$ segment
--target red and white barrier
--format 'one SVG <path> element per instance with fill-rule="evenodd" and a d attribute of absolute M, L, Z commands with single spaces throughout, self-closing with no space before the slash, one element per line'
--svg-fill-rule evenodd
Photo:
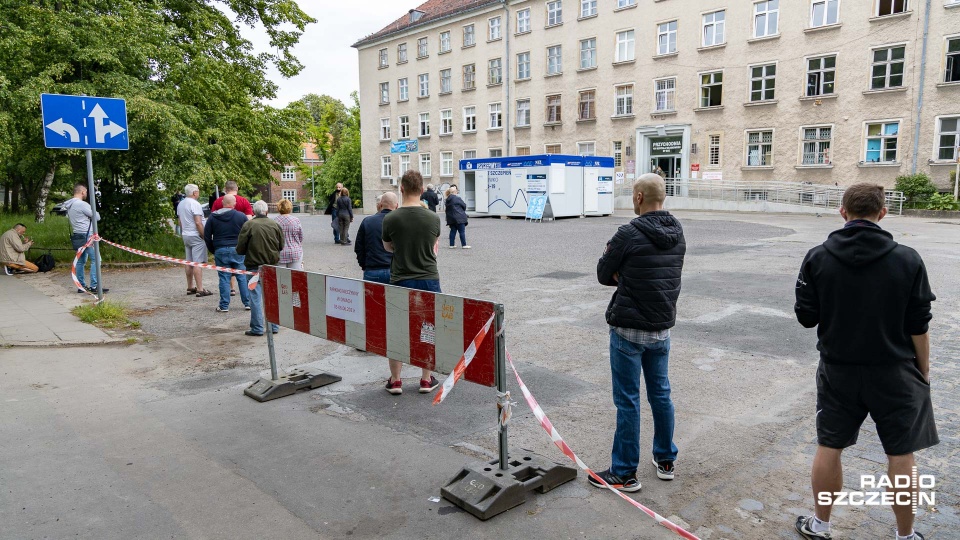
<path fill-rule="evenodd" d="M 473 362 L 463 370 L 465 380 L 486 386 L 495 385 L 495 351 L 493 340 L 483 340 L 475 347 L 474 341 L 494 314 L 495 303 L 386 285 L 272 266 L 262 266 L 261 272 L 266 318 L 269 322 L 416 366 L 445 374 L 454 372 L 467 350 L 473 345 L 476 351 Z"/>

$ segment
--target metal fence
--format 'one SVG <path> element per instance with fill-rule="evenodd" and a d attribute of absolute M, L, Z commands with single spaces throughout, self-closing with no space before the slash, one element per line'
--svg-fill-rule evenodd
<path fill-rule="evenodd" d="M 781 182 L 741 182 L 694 179 L 666 179 L 667 195 L 700 199 L 767 202 L 832 209 L 840 208 L 844 188 L 820 184 Z M 905 198 L 902 192 L 886 190 L 886 203 L 889 213 L 902 214 Z"/>

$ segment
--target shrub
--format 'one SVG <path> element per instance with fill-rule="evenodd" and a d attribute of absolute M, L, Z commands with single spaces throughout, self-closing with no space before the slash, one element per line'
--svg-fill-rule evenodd
<path fill-rule="evenodd" d="M 951 194 L 944 194 L 938 193 L 928 197 L 926 208 L 932 210 L 946 211 L 953 210 L 960 210 L 960 202 L 957 202 Z"/>
<path fill-rule="evenodd" d="M 928 175 L 924 173 L 920 173 L 912 175 L 902 175 L 897 177 L 894 190 L 903 192 L 906 199 L 906 206 L 912 208 L 923 208 L 930 197 L 937 193 L 937 189 L 933 184 Z"/>

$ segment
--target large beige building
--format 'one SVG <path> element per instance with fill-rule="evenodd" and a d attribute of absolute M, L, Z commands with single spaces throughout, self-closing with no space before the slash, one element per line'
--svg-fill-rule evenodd
<path fill-rule="evenodd" d="M 429 0 L 382 30 L 355 43 L 359 53 L 365 204 L 410 168 L 417 168 L 435 185 L 455 181 L 460 158 L 553 153 L 612 156 L 625 177 L 661 168 L 668 176 L 747 181 L 772 180 L 846 185 L 865 180 L 892 186 L 896 175 L 926 171 L 945 190 L 960 145 L 960 0 Z"/>

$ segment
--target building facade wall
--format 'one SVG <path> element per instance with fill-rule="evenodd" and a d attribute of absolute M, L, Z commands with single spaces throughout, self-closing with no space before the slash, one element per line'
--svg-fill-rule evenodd
<path fill-rule="evenodd" d="M 940 116 L 960 115 L 960 84 L 945 83 L 947 37 L 960 34 L 960 1 L 931 0 L 920 131 L 916 131 L 926 2 L 909 0 L 904 13 L 878 17 L 881 0 L 840 0 L 837 24 L 812 27 L 813 0 L 779 1 L 776 30 L 771 37 L 753 37 L 757 3 L 749 0 L 638 0 L 618 9 L 619 0 L 597 0 L 596 14 L 581 18 L 581 0 L 562 0 L 562 24 L 549 25 L 546 0 L 515 0 L 507 8 L 493 6 L 359 45 L 365 200 L 393 186 L 381 176 L 381 156 L 391 156 L 393 178 L 399 178 L 399 154 L 390 155 L 390 142 L 398 139 L 398 116 L 409 115 L 413 139 L 417 137 L 418 113 L 430 113 L 431 135 L 418 139 L 419 151 L 410 155 L 411 168 L 418 168 L 418 153 L 431 155 L 431 183 L 440 184 L 457 177 L 456 162 L 469 150 L 484 158 L 495 148 L 506 154 L 556 152 L 571 154 L 593 151 L 598 155 L 613 156 L 617 142 L 623 155 L 618 170 L 628 170 L 633 160 L 637 175 L 652 169 L 650 145 L 663 137 L 682 136 L 682 148 L 676 150 L 680 175 L 751 181 L 771 180 L 845 185 L 868 180 L 892 187 L 896 176 L 913 171 L 915 134 L 920 133 L 916 162 L 917 172 L 927 172 L 945 190 L 950 168 L 944 160 L 935 161 Z M 904 47 L 902 84 L 878 91 L 870 88 L 876 49 Z M 869 163 L 867 151 L 867 124 L 882 123 L 888 133 L 897 122 L 896 157 L 891 163 Z M 812 57 L 836 56 L 834 91 L 830 95 L 807 96 L 808 62 Z M 751 103 L 751 67 L 774 64 L 776 71 L 773 99 Z M 804 127 L 829 128 L 829 148 L 820 156 L 803 158 Z M 750 131 L 772 132 L 770 162 L 759 164 L 747 154 Z M 724 10 L 724 40 L 717 46 L 704 46 L 704 15 Z M 675 77 L 675 112 L 656 111 L 655 80 Z M 721 72 L 720 104 L 701 103 L 701 76 Z M 658 25 L 676 20 L 676 53 L 658 54 Z M 617 62 L 617 32 L 634 31 L 633 60 Z M 578 119 L 578 102 L 582 91 L 595 92 L 596 119 Z M 616 87 L 632 84 L 632 112 L 616 115 Z M 581 40 L 596 38 L 596 66 L 580 67 Z M 504 84 L 487 86 L 488 60 L 502 58 Z M 501 102 L 505 129 L 489 130 L 488 105 Z M 548 47 L 562 47 L 562 73 L 548 74 Z M 560 95 L 562 121 L 547 122 L 547 96 Z M 477 107 L 477 133 L 463 133 L 463 110 L 467 106 Z M 476 65 L 476 90 L 462 89 L 462 67 L 468 63 Z M 530 100 L 530 127 L 517 127 L 517 100 Z M 530 52 L 530 78 L 517 80 L 517 54 Z M 452 109 L 453 135 L 440 136 L 440 110 Z M 439 95 L 440 69 L 452 69 L 452 93 Z M 441 152 L 453 152 L 453 176 L 440 176 Z M 502 39 L 488 42 L 489 18 L 500 16 Z M 477 45 L 462 48 L 463 26 L 474 24 Z M 530 10 L 530 32 L 517 33 L 518 11 Z M 430 96 L 417 98 L 417 78 L 429 73 Z M 398 79 L 408 78 L 410 100 L 398 102 Z M 439 54 L 440 33 L 451 31 L 451 52 Z M 417 39 L 428 37 L 429 57 L 417 59 Z M 380 118 L 390 118 L 390 140 L 380 140 Z M 380 82 L 389 82 L 390 103 L 379 104 Z M 711 135 L 719 144 L 719 163 L 710 164 Z M 400 43 L 407 43 L 408 62 L 397 64 Z M 380 49 L 387 49 L 387 68 L 378 67 Z"/>

